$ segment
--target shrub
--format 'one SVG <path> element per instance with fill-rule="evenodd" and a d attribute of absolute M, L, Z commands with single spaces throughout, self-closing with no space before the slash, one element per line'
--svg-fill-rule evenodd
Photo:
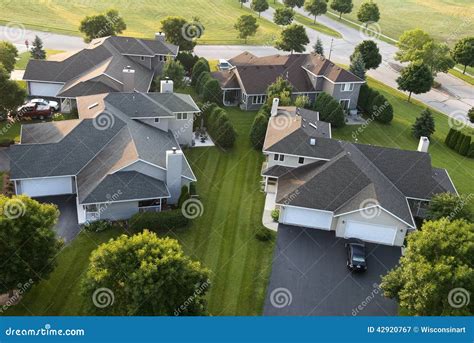
<path fill-rule="evenodd" d="M 113 228 L 113 225 L 111 221 L 107 220 L 96 220 L 98 221 L 90 222 L 86 223 L 83 227 L 84 230 L 88 232 L 101 232 Z"/>
<path fill-rule="evenodd" d="M 327 121 L 332 124 L 333 127 L 338 128 L 343 127 L 345 124 L 345 115 L 341 105 L 336 101 L 336 108 L 327 116 L 326 121 Z"/>
<path fill-rule="evenodd" d="M 194 66 L 197 62 L 199 60 L 198 56 L 195 55 L 190 52 L 188 52 L 180 51 L 177 56 L 177 60 L 182 64 L 185 70 L 187 75 L 190 75 L 192 71 Z"/>
<path fill-rule="evenodd" d="M 212 78 L 209 72 L 203 72 L 199 77 L 196 86 L 196 92 L 201 96 L 202 96 L 204 89 L 205 84 L 210 80 L 212 79 Z"/>
<path fill-rule="evenodd" d="M 450 128 L 450 129 L 445 139 L 445 143 L 449 148 L 450 144 L 449 143 L 453 135 L 456 131 L 454 128 Z"/>
<path fill-rule="evenodd" d="M 370 91 L 369 98 L 367 102 L 367 107 L 364 113 L 370 117 L 372 117 L 374 113 L 374 107 L 376 104 L 376 100 L 380 95 L 381 94 L 377 91 L 372 89 Z"/>
<path fill-rule="evenodd" d="M 204 101 L 215 102 L 220 104 L 222 99 L 222 93 L 219 81 L 211 77 L 204 85 L 202 91 L 202 98 Z"/>
<path fill-rule="evenodd" d="M 435 131 L 435 122 L 430 110 L 426 109 L 421 112 L 421 113 L 420 117 L 416 118 L 416 120 L 412 128 L 413 135 L 417 138 L 424 136 L 429 138 Z"/>
<path fill-rule="evenodd" d="M 472 142 L 470 146 L 469 151 L 467 156 L 471 158 L 474 158 L 474 142 Z"/>
<path fill-rule="evenodd" d="M 216 124 L 220 117 L 227 114 L 226 113 L 225 110 L 219 107 L 215 107 L 211 113 L 208 120 L 207 127 L 210 134 L 213 135 L 214 133 L 214 129 L 216 128 Z"/>
<path fill-rule="evenodd" d="M 179 209 L 180 208 L 181 208 L 183 203 L 190 198 L 189 189 L 190 188 L 186 185 L 183 185 L 181 189 L 180 197 L 179 197 L 177 205 Z"/>
<path fill-rule="evenodd" d="M 468 112 L 468 117 L 471 123 L 474 123 L 474 107 L 472 107 Z"/>
<path fill-rule="evenodd" d="M 322 93 L 318 95 L 314 104 L 314 110 L 321 113 L 321 111 L 324 109 L 327 104 L 327 103 L 331 101 L 331 96 L 328 94 L 324 92 L 322 92 Z"/>
<path fill-rule="evenodd" d="M 198 79 L 203 72 L 210 72 L 210 69 L 209 64 L 207 60 L 203 58 L 199 58 L 195 64 L 194 65 L 192 71 L 192 79 L 191 83 L 194 87 L 197 83 Z"/>
<path fill-rule="evenodd" d="M 468 155 L 471 143 L 471 136 L 467 135 L 465 135 L 461 143 L 460 149 L 459 152 L 462 156 L 466 156 Z"/>
<path fill-rule="evenodd" d="M 158 212 L 151 212 L 137 213 L 131 218 L 129 223 L 132 230 L 137 232 L 142 230 L 147 229 L 155 231 L 160 230 L 169 230 L 184 227 L 189 223 L 189 219 L 183 216 L 181 209 L 168 211 Z"/>
<path fill-rule="evenodd" d="M 308 108 L 310 104 L 310 100 L 308 96 L 302 95 L 298 96 L 297 96 L 295 100 L 295 106 L 301 108 Z"/>
<path fill-rule="evenodd" d="M 192 196 L 197 195 L 196 184 L 196 182 L 191 182 L 189 185 L 189 194 Z"/>
<path fill-rule="evenodd" d="M 320 116 L 320 120 L 326 121 L 330 123 L 335 127 L 341 127 L 345 125 L 345 116 L 342 107 L 338 101 L 331 96 L 328 95 L 323 97 L 320 102 L 320 111 L 319 109 Z"/>
<path fill-rule="evenodd" d="M 458 139 L 459 138 L 461 133 L 459 131 L 455 130 L 449 143 L 449 147 L 452 149 L 454 149 L 457 143 Z"/>
<path fill-rule="evenodd" d="M 219 128 L 219 136 L 217 142 L 222 148 L 230 148 L 234 145 L 236 138 L 237 134 L 233 126 L 230 121 L 226 121 L 223 126 Z"/>
<path fill-rule="evenodd" d="M 268 123 L 268 117 L 260 112 L 259 112 L 255 118 L 250 132 L 250 140 L 253 147 L 257 150 L 261 150 L 263 147 L 263 145 L 267 129 Z"/>
<path fill-rule="evenodd" d="M 465 137 L 465 135 L 461 132 L 459 132 L 458 138 L 457 138 L 455 147 L 454 148 L 455 151 L 459 153 L 461 149 L 462 144 Z"/>
<path fill-rule="evenodd" d="M 273 220 L 273 221 L 278 222 L 280 214 L 280 210 L 279 209 L 275 209 L 271 211 L 271 216 Z"/>
<path fill-rule="evenodd" d="M 264 227 L 259 226 L 256 230 L 255 233 L 255 237 L 260 241 L 268 241 L 272 239 L 273 237 L 272 231 Z"/>
<path fill-rule="evenodd" d="M 367 105 L 371 90 L 367 84 L 362 84 L 362 87 L 361 85 L 360 90 L 358 100 L 358 106 L 361 110 L 365 112 L 367 108 Z"/>
<path fill-rule="evenodd" d="M 379 122 L 387 124 L 391 122 L 393 118 L 393 108 L 386 98 L 382 94 L 378 94 L 372 101 L 372 111 L 371 118 Z"/>

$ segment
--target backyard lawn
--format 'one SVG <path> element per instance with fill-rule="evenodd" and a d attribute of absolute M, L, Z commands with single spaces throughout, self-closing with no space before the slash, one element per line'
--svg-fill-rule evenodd
<path fill-rule="evenodd" d="M 27 7 L 20 1 L 9 1 L 2 5 L 2 11 L 0 15 L 0 24 L 4 25 L 9 22 L 19 22 L 28 27 L 39 30 L 57 32 L 65 34 L 80 35 L 78 29 L 80 21 L 86 16 L 106 11 L 111 8 L 117 9 L 124 18 L 128 29 L 122 34 L 139 37 L 152 37 L 160 28 L 160 21 L 167 16 L 181 16 L 191 21 L 193 17 L 198 17 L 206 29 L 205 33 L 199 41 L 200 44 L 244 44 L 244 41 L 237 38 L 237 31 L 232 27 L 239 16 L 243 14 L 256 13 L 246 8 L 241 9 L 238 1 L 232 0 L 184 0 L 176 1 L 162 0 L 133 2 L 128 0 L 83 1 L 41 0 L 30 0 Z M 249 39 L 247 44 L 272 44 L 274 37 L 278 35 L 280 30 L 278 26 L 263 19 L 259 19 L 260 26 L 256 36 Z"/>
<path fill-rule="evenodd" d="M 15 69 L 22 70 L 26 69 L 26 66 L 28 62 L 31 58 L 31 52 L 27 51 L 20 54 L 19 55 L 17 61 L 15 65 Z M 63 52 L 62 50 L 58 50 L 46 49 L 46 52 L 47 58 L 53 55 L 58 54 Z"/>
<path fill-rule="evenodd" d="M 262 154 L 251 148 L 248 135 L 255 113 L 235 109 L 227 111 L 239 134 L 234 150 L 224 152 L 217 148 L 195 148 L 185 152 L 198 179 L 197 189 L 202 201 L 204 210 L 202 216 L 194 220 L 189 228 L 167 233 L 179 240 L 185 251 L 192 258 L 200 261 L 212 271 L 212 286 L 208 295 L 210 314 L 215 315 L 258 315 L 262 313 L 265 290 L 270 271 L 273 252 L 273 242 L 259 242 L 254 236 L 255 229 L 260 226 L 265 196 L 260 191 L 260 171 L 263 160 Z M 34 286 L 17 307 L 7 310 L 6 315 L 64 315 L 83 314 L 82 300 L 79 294 L 79 285 L 82 274 L 87 267 L 89 253 L 99 244 L 121 233 L 117 229 L 112 231 L 98 234 L 83 233 L 59 254 L 57 267 L 49 279 Z"/>

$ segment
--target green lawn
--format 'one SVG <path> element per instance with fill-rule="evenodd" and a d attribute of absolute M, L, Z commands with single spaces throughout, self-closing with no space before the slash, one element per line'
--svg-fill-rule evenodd
<path fill-rule="evenodd" d="M 27 7 L 21 2 L 10 1 L 2 5 L 2 10 L 0 16 L 0 23 L 19 22 L 30 28 L 67 34 L 80 35 L 78 28 L 80 22 L 85 16 L 103 12 L 111 8 L 117 9 L 124 18 L 128 29 L 122 34 L 140 37 L 152 37 L 160 28 L 160 21 L 167 16 L 181 16 L 191 21 L 193 17 L 198 17 L 206 29 L 205 33 L 198 42 L 202 44 L 243 44 L 243 40 L 237 39 L 237 33 L 233 26 L 239 16 L 243 14 L 256 13 L 246 8 L 241 9 L 238 1 L 232 0 L 185 0 L 175 1 L 163 0 L 131 2 L 130 0 L 112 0 L 80 2 L 82 1 L 42 0 L 30 0 Z M 279 34 L 280 28 L 276 25 L 265 20 L 261 19 L 257 35 L 248 40 L 248 44 L 272 44 L 274 37 Z"/>
<path fill-rule="evenodd" d="M 450 69 L 449 72 L 450 73 L 455 76 L 459 78 L 472 85 L 474 85 L 474 77 L 468 74 L 467 71 L 464 75 L 463 73 L 459 71 L 454 69 Z"/>
<path fill-rule="evenodd" d="M 262 313 L 265 291 L 270 271 L 274 242 L 260 242 L 254 236 L 255 229 L 260 226 L 265 196 L 260 191 L 260 171 L 263 160 L 263 155 L 251 148 L 248 135 L 255 113 L 231 109 L 228 113 L 239 134 L 234 150 L 224 152 L 217 148 L 195 148 L 185 152 L 198 179 L 197 189 L 202 201 L 204 210 L 202 216 L 192 222 L 191 227 L 168 233 L 178 239 L 186 252 L 194 259 L 200 261 L 212 271 L 212 286 L 208 297 L 210 314 L 215 315 L 258 315 Z M 99 244 L 117 235 L 121 232 L 117 230 L 98 234 L 83 233 L 59 254 L 57 267 L 49 279 L 33 287 L 18 306 L 7 311 L 6 315 L 83 315 L 82 300 L 79 294 L 79 285 L 81 277 L 87 266 L 89 253 Z"/>
<path fill-rule="evenodd" d="M 26 69 L 26 66 L 28 62 L 31 58 L 31 52 L 27 51 L 20 54 L 19 53 L 18 59 L 15 65 L 15 69 L 22 70 Z M 58 54 L 63 52 L 62 50 L 58 50 L 46 49 L 46 52 L 47 58 L 53 55 Z"/>

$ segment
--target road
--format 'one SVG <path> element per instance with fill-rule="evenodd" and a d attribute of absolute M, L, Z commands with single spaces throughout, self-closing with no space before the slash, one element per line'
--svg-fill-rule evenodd
<path fill-rule="evenodd" d="M 327 16 L 319 16 L 317 21 L 341 33 L 343 39 L 336 39 L 307 27 L 307 32 L 311 42 L 306 50 L 311 51 L 311 47 L 319 36 L 322 41 L 327 57 L 332 45 L 331 58 L 335 63 L 349 64 L 349 56 L 360 41 L 371 38 L 376 40 L 384 61 L 378 69 L 367 72 L 370 76 L 392 87 L 397 89 L 396 79 L 399 75 L 399 63 L 393 59 L 397 48 L 393 45 L 389 44 L 376 38 L 368 37 L 363 33 Z M 459 79 L 449 74 L 439 74 L 436 80 L 442 85 L 442 89 L 434 89 L 427 93 L 412 96 L 416 99 L 430 106 L 451 117 L 468 122 L 466 114 L 469 109 L 474 106 L 474 87 Z M 21 52 L 27 50 L 24 43 L 26 39 L 31 43 L 36 35 L 43 39 L 44 47 L 49 49 L 69 51 L 83 49 L 86 45 L 80 37 L 26 29 L 19 24 L 8 26 L 0 26 L 0 40 L 8 40 L 14 43 Z M 270 46 L 245 46 L 223 45 L 198 45 L 195 49 L 196 54 L 210 59 L 223 58 L 230 58 L 244 51 L 248 51 L 258 56 L 280 53 L 285 53 Z M 261 14 L 264 19 L 272 20 L 274 10 L 271 8 Z M 306 15 L 300 8 L 298 11 Z"/>

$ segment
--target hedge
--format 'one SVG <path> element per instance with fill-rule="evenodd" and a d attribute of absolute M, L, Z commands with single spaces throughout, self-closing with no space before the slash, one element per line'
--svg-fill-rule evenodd
<path fill-rule="evenodd" d="M 259 112 L 255 118 L 250 132 L 250 140 L 252 145 L 255 149 L 260 151 L 263 147 L 263 145 L 267 129 L 268 123 L 268 117 L 263 113 Z"/>
<path fill-rule="evenodd" d="M 210 69 L 209 64 L 207 60 L 203 58 L 199 58 L 197 62 L 194 65 L 192 71 L 192 76 L 191 85 L 195 86 L 200 75 L 204 72 L 210 72 Z"/>
<path fill-rule="evenodd" d="M 371 88 L 366 84 L 363 84 L 360 89 L 358 101 L 358 105 L 362 112 L 370 118 L 382 123 L 390 123 L 393 118 L 393 107 L 383 94 L 379 93 L 378 91 Z"/>
<path fill-rule="evenodd" d="M 314 110 L 319 112 L 320 120 L 325 121 L 331 123 L 335 127 L 341 127 L 345 125 L 345 119 L 344 112 L 341 105 L 338 101 L 328 94 L 323 92 L 317 97 L 313 107 Z"/>
<path fill-rule="evenodd" d="M 201 93 L 203 101 L 206 101 L 211 102 L 209 101 L 215 102 L 220 104 L 222 100 L 222 93 L 219 81 L 211 77 L 204 85 Z"/>
<path fill-rule="evenodd" d="M 445 142 L 446 145 L 460 154 L 469 157 L 474 158 L 474 142 L 472 142 L 472 137 L 463 133 L 463 132 L 451 128 L 446 137 Z"/>
<path fill-rule="evenodd" d="M 234 128 L 227 115 L 226 111 L 215 104 L 211 104 L 205 107 L 207 108 L 203 111 L 204 113 L 204 120 L 207 131 L 212 138 L 213 142 L 223 148 L 231 148 L 235 142 L 237 134 Z"/>
<path fill-rule="evenodd" d="M 154 231 L 161 230 L 169 230 L 184 227 L 189 223 L 189 219 L 185 217 L 180 209 L 168 211 L 158 212 L 150 212 L 138 213 L 133 216 L 132 217 L 129 222 L 130 226 L 133 230 L 138 232 L 142 230 L 147 229 Z"/>
<path fill-rule="evenodd" d="M 465 135 L 464 136 L 462 142 L 461 140 L 460 148 L 458 152 L 463 156 L 467 156 L 470 148 L 471 142 L 471 136 Z"/>

